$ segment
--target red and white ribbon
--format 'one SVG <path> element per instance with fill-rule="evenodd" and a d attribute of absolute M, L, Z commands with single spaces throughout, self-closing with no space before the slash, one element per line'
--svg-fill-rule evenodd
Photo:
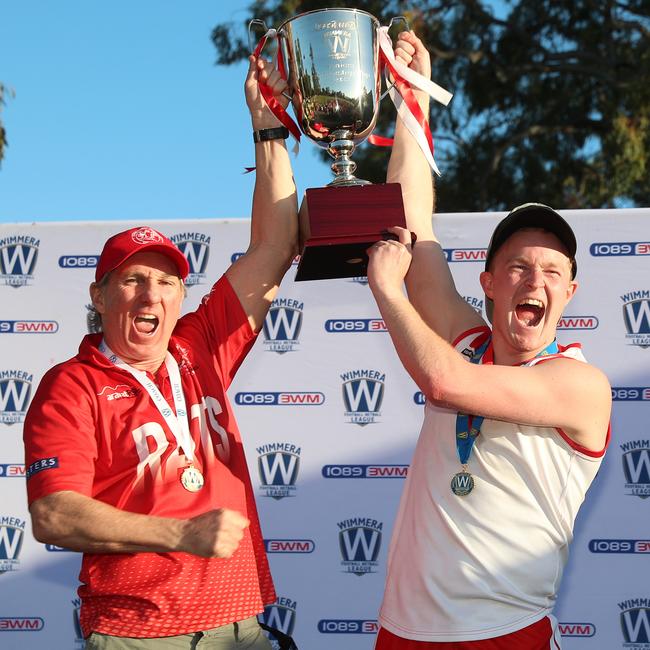
<path fill-rule="evenodd" d="M 394 54 L 392 42 L 388 33 L 388 26 L 379 27 L 378 33 L 381 58 L 392 74 L 395 83 L 388 92 L 397 109 L 398 115 L 420 146 L 430 166 L 436 174 L 441 175 L 433 157 L 433 141 L 428 122 L 419 105 L 412 90 L 413 86 L 426 92 L 433 99 L 446 106 L 451 99 L 453 95 L 443 88 L 398 61 Z"/>

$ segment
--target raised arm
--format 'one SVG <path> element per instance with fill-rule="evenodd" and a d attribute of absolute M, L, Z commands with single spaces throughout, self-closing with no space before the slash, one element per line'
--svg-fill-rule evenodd
<path fill-rule="evenodd" d="M 430 167 L 419 146 L 402 121 L 398 118 L 395 133 L 395 139 L 388 168 L 387 181 L 401 183 L 408 228 L 417 234 L 417 244 L 413 250 L 413 259 L 405 281 L 410 301 L 427 325 L 449 342 L 463 331 L 482 324 L 483 320 L 470 305 L 465 302 L 457 291 L 444 253 L 434 233 L 432 220 L 435 204 L 435 188 Z M 395 55 L 400 61 L 428 79 L 432 75 L 429 54 L 419 38 L 412 32 L 402 32 L 396 44 Z M 427 94 L 416 89 L 415 94 L 425 116 L 429 117 L 429 98 Z"/>
<path fill-rule="evenodd" d="M 287 149 L 283 138 L 255 143 L 256 179 L 253 200 L 250 244 L 245 254 L 230 266 L 226 274 L 246 312 L 250 323 L 254 330 L 259 330 L 284 275 L 298 251 L 298 231 L 296 190 Z M 287 84 L 269 62 L 251 56 L 245 87 L 247 104 L 251 115 L 252 129 L 257 130 L 280 127 L 280 123 L 267 106 L 259 89 L 258 81 L 266 82 L 280 102 L 286 105 L 286 101 L 281 94 Z"/>

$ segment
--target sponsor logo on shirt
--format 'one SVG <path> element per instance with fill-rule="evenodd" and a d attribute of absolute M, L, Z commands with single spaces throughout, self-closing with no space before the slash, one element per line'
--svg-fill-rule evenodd
<path fill-rule="evenodd" d="M 260 480 L 260 492 L 262 496 L 269 497 L 278 500 L 283 498 L 296 496 L 296 483 L 299 471 L 301 448 L 293 444 L 276 442 L 260 446 L 256 448 L 258 455 L 258 469 Z"/>
<path fill-rule="evenodd" d="M 59 464 L 58 461 L 58 457 L 50 457 L 48 458 L 40 459 L 33 462 L 29 467 L 26 472 L 26 476 L 28 479 L 35 474 L 39 473 L 46 470 L 58 468 Z"/>
<path fill-rule="evenodd" d="M 650 440 L 636 440 L 626 442 L 620 445 L 622 452 L 622 462 L 625 479 L 625 489 L 627 495 L 637 496 L 643 499 L 650 497 Z"/>
<path fill-rule="evenodd" d="M 20 556 L 24 535 L 25 525 L 25 521 L 13 516 L 0 516 L 0 574 L 11 571 L 18 570 L 20 562 Z"/>
<path fill-rule="evenodd" d="M 181 251 L 188 260 L 190 271 L 184 282 L 187 287 L 199 284 L 204 284 L 206 279 L 206 270 L 209 258 L 211 237 L 203 233 L 195 232 L 190 233 L 181 233 L 170 236 L 170 239 Z"/>
<path fill-rule="evenodd" d="M 102 397 L 108 401 L 113 401 L 125 398 L 131 398 L 136 397 L 136 393 L 133 388 L 125 384 L 119 384 L 115 386 L 104 386 L 101 391 L 97 393 L 98 397 Z"/>
<path fill-rule="evenodd" d="M 624 642 L 622 647 L 627 649 L 638 650 L 648 650 L 650 647 L 650 598 L 644 597 L 639 598 L 632 598 L 618 603 L 620 611 L 620 625 Z"/>
<path fill-rule="evenodd" d="M 377 620 L 371 619 L 321 619 L 318 623 L 317 627 L 319 632 L 323 634 L 377 634 L 379 630 L 379 624 Z"/>
<path fill-rule="evenodd" d="M 342 558 L 341 564 L 344 572 L 360 576 L 370 573 L 375 573 L 378 565 L 377 560 L 381 546 L 383 523 L 374 519 L 363 517 L 355 517 L 338 522 L 339 534 L 339 547 Z"/>
<path fill-rule="evenodd" d="M 345 464 L 333 465 L 323 465 L 322 472 L 322 477 L 327 478 L 355 479 L 406 478 L 408 471 L 409 465 L 382 465 L 360 464 Z"/>
<path fill-rule="evenodd" d="M 384 395 L 385 375 L 382 371 L 367 369 L 346 371 L 340 375 L 342 382 L 342 393 L 345 410 L 344 415 L 348 418 L 348 422 L 363 426 L 378 422 L 377 418 L 381 415 L 380 410 Z"/>
<path fill-rule="evenodd" d="M 31 396 L 33 375 L 24 371 L 18 370 L 5 370 L 0 372 L 0 422 L 9 425 L 23 422 Z"/>
<path fill-rule="evenodd" d="M 643 349 L 650 347 L 650 290 L 633 290 L 621 296 L 623 303 L 623 316 L 625 327 L 627 332 L 626 336 L 630 345 L 637 346 Z"/>
<path fill-rule="evenodd" d="M 12 235 L 0 239 L 0 281 L 6 285 L 16 288 L 30 284 L 33 279 L 39 250 L 40 240 L 30 236 L 22 235 Z"/>
<path fill-rule="evenodd" d="M 279 354 L 295 351 L 299 342 L 299 337 L 302 325 L 304 304 L 300 300 L 288 299 L 276 299 L 272 303 L 263 325 L 263 341 L 267 351 L 275 352 Z"/>

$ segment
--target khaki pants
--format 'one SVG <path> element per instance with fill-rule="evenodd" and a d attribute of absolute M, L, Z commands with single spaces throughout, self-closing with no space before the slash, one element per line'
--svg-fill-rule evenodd
<path fill-rule="evenodd" d="M 270 650 L 272 646 L 262 631 L 255 616 L 242 621 L 212 629 L 178 636 L 155 638 L 137 638 L 112 636 L 96 633 L 91 633 L 86 642 L 85 650 Z"/>

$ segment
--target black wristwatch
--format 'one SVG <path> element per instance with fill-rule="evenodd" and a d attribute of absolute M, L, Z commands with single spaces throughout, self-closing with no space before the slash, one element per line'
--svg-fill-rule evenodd
<path fill-rule="evenodd" d="M 284 126 L 264 129 L 253 131 L 253 139 L 255 143 L 277 139 L 286 139 L 289 135 L 289 130 Z"/>

